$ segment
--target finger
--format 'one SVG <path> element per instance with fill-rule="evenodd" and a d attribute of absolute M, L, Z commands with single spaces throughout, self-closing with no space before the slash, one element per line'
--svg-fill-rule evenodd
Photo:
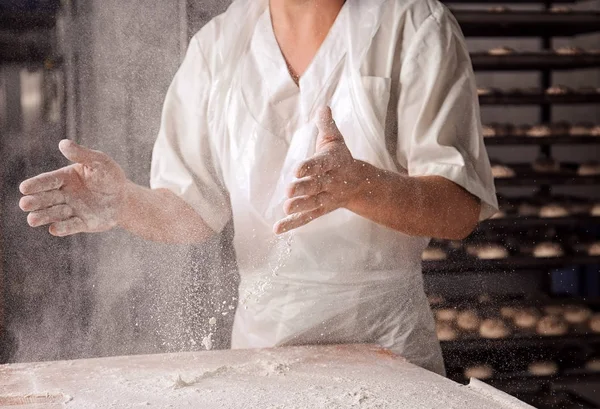
<path fill-rule="evenodd" d="M 49 172 L 47 172 L 26 180 L 21 183 L 19 187 L 20 192 L 25 195 L 32 195 L 40 192 L 54 190 L 62 187 L 66 178 L 64 168 Z"/>
<path fill-rule="evenodd" d="M 49 231 L 53 236 L 62 237 L 83 232 L 87 231 L 86 230 L 86 226 L 84 222 L 78 217 L 72 217 L 68 219 L 63 221 L 52 223 L 49 228 Z"/>
<path fill-rule="evenodd" d="M 331 170 L 335 167 L 335 160 L 334 156 L 329 152 L 323 152 L 312 157 L 302 162 L 298 167 L 296 173 L 296 177 L 300 179 L 308 176 L 312 176 L 321 175 Z"/>
<path fill-rule="evenodd" d="M 322 192 L 316 195 L 310 196 L 297 197 L 287 200 L 284 204 L 284 212 L 289 215 L 296 213 L 309 211 L 324 207 L 329 207 L 332 203 L 332 197 L 330 193 L 326 192 Z"/>
<path fill-rule="evenodd" d="M 27 220 L 31 227 L 36 227 L 48 224 L 65 220 L 69 218 L 73 215 L 73 211 L 71 207 L 67 205 L 58 205 L 49 208 L 37 211 L 32 212 L 28 215 Z"/>
<path fill-rule="evenodd" d="M 36 194 L 22 197 L 19 202 L 19 206 L 23 211 L 27 211 L 29 212 L 38 210 L 65 203 L 65 199 L 63 193 L 59 190 L 52 190 L 48 191 L 42 192 Z"/>
<path fill-rule="evenodd" d="M 318 118 L 317 121 L 317 127 L 320 133 L 336 138 L 341 137 L 341 135 L 333 118 L 331 108 L 326 106 L 319 109 L 317 113 Z"/>
<path fill-rule="evenodd" d="M 273 229 L 275 234 L 281 234 L 286 232 L 300 227 L 305 225 L 329 212 L 323 207 L 312 211 L 301 213 L 296 213 L 285 218 L 281 220 L 275 224 Z"/>
<path fill-rule="evenodd" d="M 315 195 L 324 191 L 326 191 L 331 184 L 332 178 L 329 173 L 324 173 L 326 174 L 307 177 L 296 180 L 289 185 L 286 193 L 289 198 L 310 195 Z"/>
<path fill-rule="evenodd" d="M 65 139 L 60 141 L 59 145 L 59 149 L 64 156 L 70 161 L 87 165 L 92 165 L 95 163 L 106 161 L 107 157 L 103 152 L 90 149 L 77 144 L 71 140 Z"/>

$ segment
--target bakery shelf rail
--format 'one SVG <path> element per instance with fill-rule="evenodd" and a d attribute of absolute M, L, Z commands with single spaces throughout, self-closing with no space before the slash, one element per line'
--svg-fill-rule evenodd
<path fill-rule="evenodd" d="M 543 137 L 517 136 L 508 135 L 506 136 L 497 136 L 484 138 L 485 146 L 527 145 L 589 145 L 600 144 L 600 136 L 578 136 L 562 135 Z"/>
<path fill-rule="evenodd" d="M 586 94 L 573 92 L 560 95 L 534 94 L 519 94 L 499 93 L 479 96 L 479 101 L 481 105 L 541 105 L 545 104 L 549 105 L 554 104 L 600 104 L 600 93 Z"/>
<path fill-rule="evenodd" d="M 568 70 L 600 67 L 600 53 L 585 53 L 569 55 L 563 55 L 549 52 L 535 52 L 525 53 L 521 52 L 505 55 L 491 55 L 485 52 L 471 53 L 471 58 L 473 66 L 476 71 L 509 71 L 549 69 L 554 70 Z"/>
<path fill-rule="evenodd" d="M 508 216 L 501 218 L 489 219 L 481 222 L 479 229 L 482 230 L 500 228 L 517 228 L 553 226 L 587 226 L 592 224 L 596 224 L 600 225 L 600 217 L 585 215 L 571 215 L 573 216 L 559 217 L 537 217 Z"/>
<path fill-rule="evenodd" d="M 511 164 L 507 165 L 514 172 L 514 176 L 508 177 L 495 177 L 495 187 L 533 186 L 546 185 L 568 185 L 585 186 L 600 185 L 600 174 L 590 175 L 579 175 L 578 171 L 580 164 L 562 162 L 558 170 L 546 171 L 535 171 L 530 164 Z"/>
<path fill-rule="evenodd" d="M 488 37 L 541 37 L 545 36 L 558 37 L 572 36 L 600 31 L 600 13 L 591 11 L 573 11 L 562 13 L 546 11 L 507 11 L 501 12 L 466 10 L 452 10 L 465 36 Z"/>
<path fill-rule="evenodd" d="M 550 270 L 556 268 L 563 267 L 600 264 L 600 256 L 595 256 L 583 254 L 572 254 L 560 257 L 536 257 L 525 255 L 514 255 L 503 259 L 489 260 L 478 259 L 472 256 L 456 257 L 445 260 L 427 261 L 422 262 L 424 274 L 456 274 L 460 273 L 465 274 L 479 273 L 537 269 Z"/>
<path fill-rule="evenodd" d="M 513 349 L 525 349 L 530 348 L 535 349 L 543 345 L 556 349 L 560 349 L 573 346 L 579 348 L 585 345 L 600 343 L 600 334 L 591 333 L 576 335 L 572 334 L 560 336 L 545 336 L 539 335 L 517 336 L 513 336 L 501 339 L 470 338 L 459 339 L 451 341 L 441 341 L 441 346 L 444 354 L 455 354 L 460 352 L 486 350 L 505 351 Z"/>

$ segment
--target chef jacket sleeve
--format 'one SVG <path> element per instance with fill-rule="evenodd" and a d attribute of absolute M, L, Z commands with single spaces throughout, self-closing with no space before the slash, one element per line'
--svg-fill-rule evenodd
<path fill-rule="evenodd" d="M 482 138 L 479 107 L 473 70 L 463 35 L 455 19 L 444 6 L 439 5 L 415 32 L 402 61 L 399 84 L 397 160 L 407 170 L 410 176 L 436 175 L 449 179 L 480 199 L 481 203 L 480 221 L 488 218 L 497 211 L 497 200 L 489 161 Z"/>
<path fill-rule="evenodd" d="M 196 37 L 194 37 L 189 46 L 185 57 L 168 90 L 164 104 L 159 133 L 153 149 L 150 184 L 152 188 L 167 188 L 182 198 L 197 211 L 210 228 L 216 232 L 220 232 L 231 218 L 230 201 L 220 174 L 207 121 L 207 109 L 211 80 L 211 73 Z"/>

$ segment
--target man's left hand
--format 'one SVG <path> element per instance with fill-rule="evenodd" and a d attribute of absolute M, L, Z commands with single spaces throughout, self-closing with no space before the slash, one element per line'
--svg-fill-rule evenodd
<path fill-rule="evenodd" d="M 319 111 L 317 121 L 318 133 L 315 155 L 301 163 L 296 170 L 296 180 L 289 185 L 287 189 L 288 200 L 284 204 L 284 211 L 288 216 L 275 224 L 274 233 L 280 234 L 302 226 L 318 218 L 339 208 L 346 207 L 360 191 L 365 180 L 361 175 L 361 169 L 367 164 L 354 159 L 332 117 L 330 107 L 325 107 Z"/>

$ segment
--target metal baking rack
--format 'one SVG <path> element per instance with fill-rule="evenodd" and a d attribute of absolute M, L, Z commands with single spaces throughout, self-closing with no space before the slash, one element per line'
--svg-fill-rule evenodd
<path fill-rule="evenodd" d="M 600 32 L 600 13 L 591 11 L 551 11 L 553 5 L 575 3 L 575 1 L 545 1 L 519 0 L 508 2 L 507 9 L 498 8 L 498 2 L 491 0 L 446 0 L 452 9 L 452 3 L 488 5 L 496 10 L 457 10 L 453 11 L 466 37 L 536 37 L 540 39 L 541 50 L 537 52 L 508 51 L 505 55 L 492 55 L 487 52 L 478 52 L 470 54 L 475 71 L 536 71 L 541 74 L 537 92 L 530 90 L 503 91 L 493 90 L 479 97 L 480 105 L 534 105 L 540 108 L 539 123 L 552 124 L 552 108 L 556 105 L 571 105 L 600 104 L 600 93 L 592 90 L 572 90 L 560 95 L 547 95 L 546 90 L 554 85 L 552 74 L 554 70 L 574 70 L 600 67 L 600 54 L 586 50 L 573 50 L 571 55 L 558 54 L 553 48 L 553 38 Z M 560 362 L 561 370 L 556 376 L 542 377 L 527 376 L 523 369 L 512 371 L 499 371 L 487 382 L 541 408 L 553 407 L 540 397 L 551 393 L 562 394 L 571 407 L 586 408 L 598 408 L 598 403 L 589 402 L 570 391 L 557 391 L 560 381 L 577 381 L 600 380 L 600 375 L 583 371 L 563 370 L 564 363 L 580 364 L 591 356 L 600 357 L 600 334 L 582 332 L 556 337 L 549 337 L 516 333 L 509 338 L 493 340 L 479 338 L 475 336 L 441 343 L 450 376 L 461 383 L 465 381 L 461 368 L 493 359 L 495 364 L 521 366 L 524 360 L 554 354 Z M 534 276 L 543 291 L 549 292 L 551 272 L 561 266 L 565 274 L 581 274 L 583 270 L 600 266 L 600 257 L 578 252 L 564 242 L 565 256 L 550 258 L 537 258 L 515 251 L 508 246 L 509 257 L 499 260 L 481 260 L 469 255 L 462 249 L 449 250 L 447 260 L 422 262 L 425 274 L 456 276 L 460 274 L 494 274 L 515 273 Z M 530 164 L 507 165 L 515 171 L 515 177 L 494 179 L 500 193 L 504 188 L 523 187 L 536 187 L 542 197 L 553 199 L 553 186 L 565 185 L 600 186 L 600 176 L 577 176 L 577 164 L 561 164 L 561 171 L 556 173 L 540 173 L 533 170 Z M 487 238 L 494 231 L 527 234 L 531 229 L 541 231 L 545 228 L 597 231 L 600 219 L 587 213 L 559 218 L 519 217 L 510 215 L 482 223 L 474 234 Z M 551 158 L 553 145 L 600 145 L 600 136 L 553 135 L 546 137 L 535 137 L 514 135 L 486 137 L 484 141 L 488 148 L 499 146 L 519 146 L 538 147 L 540 155 Z M 495 301 L 469 304 L 482 313 L 500 305 Z M 518 305 L 544 306 L 550 303 L 548 299 L 531 298 L 525 303 L 517 301 Z M 510 10 L 512 3 L 539 6 L 541 10 L 533 11 Z M 586 301 L 566 298 L 566 302 L 579 303 Z M 599 312 L 598 304 L 591 308 Z M 455 305 L 470 305 L 463 302 Z"/>

